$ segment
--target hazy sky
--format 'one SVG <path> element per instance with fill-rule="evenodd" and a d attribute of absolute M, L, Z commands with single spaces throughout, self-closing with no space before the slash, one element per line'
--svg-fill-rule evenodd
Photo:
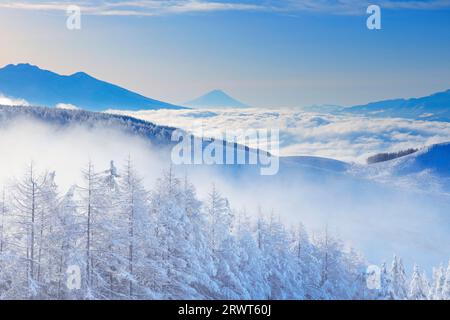
<path fill-rule="evenodd" d="M 184 102 L 213 89 L 221 88 L 248 104 L 256 106 L 296 106 L 316 104 L 333 104 L 350 105 L 387 98 L 419 96 L 450 88 L 450 0 L 411 1 L 401 0 L 372 1 L 382 7 L 382 30 L 372 31 L 366 28 L 367 2 L 358 0 L 248 0 L 206 1 L 194 0 L 38 1 L 14 1 L 0 0 L 0 66 L 12 63 L 26 62 L 63 74 L 84 71 L 96 77 L 125 87 L 150 97 L 174 103 Z M 83 14 L 81 31 L 69 31 L 66 27 L 66 8 L 68 3 L 81 5 Z"/>

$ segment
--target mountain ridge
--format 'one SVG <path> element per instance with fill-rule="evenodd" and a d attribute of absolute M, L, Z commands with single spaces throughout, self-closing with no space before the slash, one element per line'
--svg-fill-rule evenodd
<path fill-rule="evenodd" d="M 70 104 L 91 111 L 102 111 L 108 109 L 125 109 L 129 110 L 156 109 L 183 109 L 183 107 L 149 98 L 116 85 L 95 78 L 84 72 L 77 72 L 70 75 L 62 75 L 48 70 L 42 69 L 37 66 L 26 63 L 21 63 L 17 64 L 10 64 L 0 69 L 0 93 L 6 96 L 25 100 L 31 105 L 37 105 L 53 107 L 59 104 Z"/>
<path fill-rule="evenodd" d="M 358 105 L 346 108 L 344 111 L 349 113 L 369 115 L 374 115 L 384 117 L 399 117 L 423 120 L 450 121 L 450 89 L 444 91 L 438 92 L 425 96 L 414 98 L 403 98 L 383 100 L 369 103 L 364 105 Z"/>

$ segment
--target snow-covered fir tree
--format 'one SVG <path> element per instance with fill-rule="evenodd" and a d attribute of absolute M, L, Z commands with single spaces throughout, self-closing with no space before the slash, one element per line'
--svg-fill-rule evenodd
<path fill-rule="evenodd" d="M 450 260 L 445 274 L 445 278 L 444 283 L 442 289 L 441 298 L 444 300 L 450 300 Z"/>
<path fill-rule="evenodd" d="M 407 278 L 405 270 L 401 259 L 395 255 L 391 267 L 391 283 L 393 298 L 396 300 L 403 300 L 407 298 Z"/>
<path fill-rule="evenodd" d="M 426 280 L 417 265 L 416 266 L 415 264 L 409 291 L 408 298 L 412 300 L 427 300 L 428 285 Z"/>

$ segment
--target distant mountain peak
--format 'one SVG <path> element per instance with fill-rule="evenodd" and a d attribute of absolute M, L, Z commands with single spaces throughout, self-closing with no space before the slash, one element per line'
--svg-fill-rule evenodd
<path fill-rule="evenodd" d="M 19 63 L 17 64 L 10 64 L 6 67 L 31 67 L 37 68 L 38 67 L 29 63 Z"/>
<path fill-rule="evenodd" d="M 54 107 L 60 104 L 71 105 L 84 109 L 92 111 L 104 111 L 110 109 L 134 110 L 171 109 L 182 109 L 182 107 L 149 98 L 113 84 L 99 80 L 91 76 L 84 72 L 77 72 L 71 75 L 61 75 L 48 70 L 44 70 L 28 63 L 20 63 L 18 64 L 10 64 L 0 69 L 0 94 L 18 99 L 24 99 L 31 105 Z"/>
<path fill-rule="evenodd" d="M 229 97 L 230 96 L 223 91 L 224 90 L 219 89 L 215 89 L 206 94 L 207 95 L 220 95 Z"/>
<path fill-rule="evenodd" d="M 84 72 L 77 72 L 71 75 L 70 76 L 70 77 L 75 78 L 86 78 L 84 79 L 89 78 L 94 79 L 93 77 L 88 74 Z"/>
<path fill-rule="evenodd" d="M 196 99 L 187 102 L 184 104 L 191 107 L 204 108 L 225 108 L 229 107 L 240 108 L 245 108 L 249 106 L 245 104 L 232 97 L 222 90 L 220 89 L 215 89 L 211 91 Z"/>
<path fill-rule="evenodd" d="M 37 70 L 42 70 L 37 66 L 27 63 L 19 63 L 17 64 L 10 64 L 4 67 L 3 69 L 19 69 L 26 70 L 24 69 Z"/>
<path fill-rule="evenodd" d="M 378 117 L 396 117 L 426 120 L 450 121 L 450 89 L 448 90 L 439 92 L 426 96 L 415 98 L 404 98 L 385 100 L 370 103 L 351 107 L 345 109 L 346 112 L 369 115 L 374 115 Z"/>

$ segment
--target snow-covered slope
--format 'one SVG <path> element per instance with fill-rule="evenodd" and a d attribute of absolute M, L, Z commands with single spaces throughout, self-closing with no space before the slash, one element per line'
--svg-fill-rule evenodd
<path fill-rule="evenodd" d="M 400 175 L 416 174 L 425 171 L 427 171 L 434 175 L 445 178 L 450 177 L 450 143 L 443 143 L 430 146 L 423 149 L 416 154 L 413 154 L 409 156 L 397 159 L 393 164 L 395 172 Z"/>
<path fill-rule="evenodd" d="M 347 171 L 350 167 L 350 165 L 344 162 L 332 159 L 325 158 L 321 157 L 301 156 L 294 156 L 290 157 L 284 157 L 280 160 L 283 166 L 296 168 L 297 167 L 303 167 L 313 169 L 317 169 L 326 171 L 331 172 L 343 172 Z"/>
<path fill-rule="evenodd" d="M 415 189 L 427 192 L 450 193 L 450 143 L 442 143 L 426 147 L 415 153 L 392 160 L 378 163 L 366 166 L 356 166 L 352 168 L 353 172 L 365 177 L 411 189 Z"/>

